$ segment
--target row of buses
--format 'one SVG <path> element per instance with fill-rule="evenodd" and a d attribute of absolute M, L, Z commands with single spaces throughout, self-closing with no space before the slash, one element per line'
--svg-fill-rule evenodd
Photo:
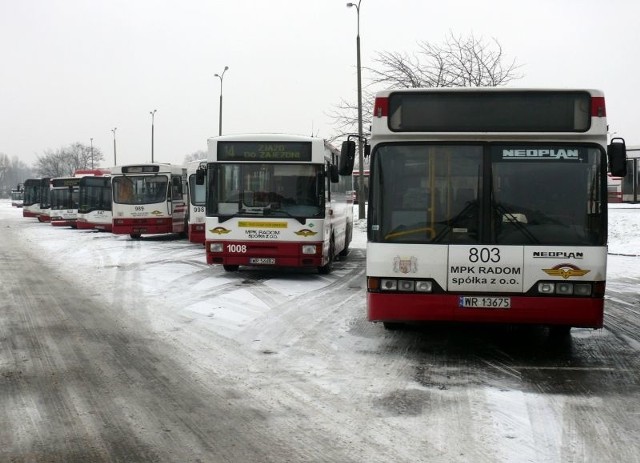
<path fill-rule="evenodd" d="M 302 136 L 264 134 L 217 137 L 208 141 L 209 158 L 181 166 L 157 163 L 116 166 L 104 171 L 77 171 L 73 177 L 26 180 L 23 215 L 56 225 L 63 225 L 84 229 L 95 229 L 130 235 L 132 239 L 139 239 L 142 235 L 171 233 L 186 236 L 194 243 L 204 243 L 208 264 L 220 264 L 228 271 L 236 271 L 241 266 L 261 266 L 317 268 L 320 273 L 328 273 L 337 257 L 347 255 L 353 231 L 353 205 L 350 177 L 338 175 L 339 151 L 322 139 Z"/>
<path fill-rule="evenodd" d="M 366 260 L 367 318 L 392 330 L 406 323 L 440 321 L 547 325 L 559 333 L 568 333 L 571 327 L 603 327 L 607 253 L 607 178 L 626 176 L 626 146 L 620 137 L 608 142 L 605 97 L 599 90 L 479 88 L 442 89 L 395 89 L 376 94 L 370 140 L 363 150 L 369 161 L 366 203 L 367 207 L 367 241 Z M 267 136 L 223 136 L 208 140 L 208 159 L 188 169 L 155 164 L 114 167 L 111 171 L 111 195 L 112 231 L 137 237 L 146 233 L 203 233 L 207 262 L 234 271 L 245 265 L 311 267 L 327 273 L 335 256 L 347 254 L 353 228 L 353 172 L 356 142 L 344 141 L 340 153 L 318 138 L 271 135 Z"/>

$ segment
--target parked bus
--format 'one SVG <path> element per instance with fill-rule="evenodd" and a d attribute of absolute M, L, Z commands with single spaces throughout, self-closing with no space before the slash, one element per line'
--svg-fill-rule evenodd
<path fill-rule="evenodd" d="M 73 176 L 67 177 L 60 177 L 51 179 L 51 224 L 54 226 L 66 226 L 77 227 L 77 223 L 79 204 L 79 200 L 80 180 L 84 177 L 88 177 L 101 176 L 110 171 L 102 169 L 79 169 L 75 171 Z"/>
<path fill-rule="evenodd" d="M 205 211 L 206 195 L 206 189 L 204 181 L 199 184 L 196 181 L 196 175 L 199 168 L 206 173 L 207 160 L 191 161 L 187 166 L 188 198 L 188 210 L 187 214 L 188 232 L 188 238 L 190 242 L 199 243 L 204 243 L 205 239 L 205 221 L 206 215 Z"/>
<path fill-rule="evenodd" d="M 23 207 L 24 193 L 24 186 L 23 184 L 19 184 L 16 188 L 11 190 L 11 198 L 12 206 L 20 208 Z"/>
<path fill-rule="evenodd" d="M 40 179 L 39 192 L 40 203 L 39 204 L 39 211 L 37 217 L 40 222 L 50 222 L 51 192 L 51 179 L 47 177 Z"/>
<path fill-rule="evenodd" d="M 320 273 L 329 273 L 336 256 L 347 254 L 352 235 L 353 221 L 353 200 L 347 193 L 350 188 L 351 178 L 337 175 L 338 151 L 320 138 L 288 135 L 262 134 L 252 135 L 222 136 L 208 140 L 207 188 L 205 245 L 207 262 L 211 264 L 221 264 L 226 271 L 236 271 L 241 266 L 286 267 L 317 268 Z"/>
<path fill-rule="evenodd" d="M 113 194 L 112 211 L 112 233 L 117 234 L 128 234 L 136 240 L 144 234 L 164 234 L 171 233 L 186 234 L 187 189 L 186 184 L 186 168 L 176 165 L 157 163 L 117 166 L 112 169 L 112 190 Z"/>
<path fill-rule="evenodd" d="M 597 90 L 469 89 L 412 89 L 380 92 L 376 95 L 372 125 L 366 268 L 368 318 L 392 330 L 409 321 L 447 321 L 551 325 L 553 332 L 568 333 L 571 327 L 602 328 L 607 256 L 607 152 L 612 176 L 624 176 L 626 168 L 624 140 L 615 138 L 607 147 L 607 126 L 604 95 Z M 344 149 L 353 151 L 352 142 L 345 142 Z"/>
<path fill-rule="evenodd" d="M 353 183 L 353 193 L 354 203 L 358 204 L 359 200 L 358 196 L 360 192 L 360 178 L 359 169 L 355 168 L 352 173 Z M 363 183 L 365 203 L 368 196 L 369 186 L 369 170 L 364 168 L 363 173 L 363 178 L 364 184 Z"/>
<path fill-rule="evenodd" d="M 33 179 L 26 179 L 24 183 L 23 208 L 22 212 L 24 217 L 38 217 L 40 210 L 40 189 L 41 179 L 31 178 Z"/>
<path fill-rule="evenodd" d="M 77 228 L 82 229 L 93 229 L 111 232 L 112 228 L 111 189 L 111 179 L 110 175 L 105 175 L 101 176 L 86 176 L 81 178 L 79 184 L 79 201 L 77 223 Z"/>
<path fill-rule="evenodd" d="M 612 202 L 619 203 L 623 201 L 622 184 L 623 177 L 615 177 L 610 174 L 608 176 L 607 190 L 608 192 L 608 202 Z"/>

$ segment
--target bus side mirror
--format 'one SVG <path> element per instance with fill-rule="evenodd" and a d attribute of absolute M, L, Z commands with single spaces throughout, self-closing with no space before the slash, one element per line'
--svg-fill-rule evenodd
<path fill-rule="evenodd" d="M 196 184 L 198 185 L 202 185 L 205 183 L 205 179 L 206 171 L 203 169 L 197 169 L 196 172 Z"/>
<path fill-rule="evenodd" d="M 366 143 L 364 147 L 364 157 L 369 157 L 371 152 L 371 145 L 367 143 Z"/>
<path fill-rule="evenodd" d="M 333 183 L 338 183 L 340 179 L 339 180 L 339 176 L 338 167 L 333 164 L 332 163 L 329 167 L 330 182 Z"/>
<path fill-rule="evenodd" d="M 354 141 L 350 140 L 342 142 L 341 152 L 339 162 L 339 167 L 338 171 L 339 175 L 347 176 L 352 175 L 355 158 L 355 151 L 356 145 Z"/>
<path fill-rule="evenodd" d="M 621 138 L 613 138 L 607 148 L 609 171 L 613 177 L 625 177 L 627 173 L 626 150 L 625 140 Z"/>

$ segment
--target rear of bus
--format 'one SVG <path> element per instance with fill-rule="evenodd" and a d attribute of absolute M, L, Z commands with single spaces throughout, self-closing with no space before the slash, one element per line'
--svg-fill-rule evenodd
<path fill-rule="evenodd" d="M 602 328 L 607 254 L 607 126 L 603 93 L 592 90 L 475 89 L 418 89 L 382 92 L 377 95 L 372 126 L 367 258 L 368 316 L 371 321 L 381 321 L 389 328 L 405 322 L 426 321 L 482 322 L 551 325 L 565 332 L 572 326 Z M 624 143 L 612 146 L 612 160 L 619 166 L 624 156 Z"/>

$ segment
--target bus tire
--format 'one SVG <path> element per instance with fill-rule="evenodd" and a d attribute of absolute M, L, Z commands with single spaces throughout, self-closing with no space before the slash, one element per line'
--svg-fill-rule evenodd
<path fill-rule="evenodd" d="M 383 326 L 385 330 L 390 331 L 397 331 L 403 328 L 404 325 L 402 323 L 394 322 L 383 322 Z"/>
<path fill-rule="evenodd" d="M 352 239 L 352 227 L 349 225 L 347 228 L 345 243 L 344 247 L 339 254 L 340 257 L 346 257 L 349 253 L 349 245 Z"/>
<path fill-rule="evenodd" d="M 332 235 L 330 242 L 328 261 L 325 265 L 318 267 L 318 270 L 319 274 L 325 275 L 331 273 L 333 266 L 334 257 L 335 249 L 334 239 Z"/>
<path fill-rule="evenodd" d="M 570 332 L 572 327 L 568 325 L 553 325 L 549 327 L 549 333 L 551 337 L 556 338 L 564 338 L 570 336 Z"/>
<path fill-rule="evenodd" d="M 225 271 L 230 272 L 237 272 L 239 269 L 239 265 L 230 265 L 224 264 L 223 267 Z"/>
<path fill-rule="evenodd" d="M 131 238 L 136 240 L 141 238 L 141 234 L 137 233 L 131 233 L 130 236 Z"/>

